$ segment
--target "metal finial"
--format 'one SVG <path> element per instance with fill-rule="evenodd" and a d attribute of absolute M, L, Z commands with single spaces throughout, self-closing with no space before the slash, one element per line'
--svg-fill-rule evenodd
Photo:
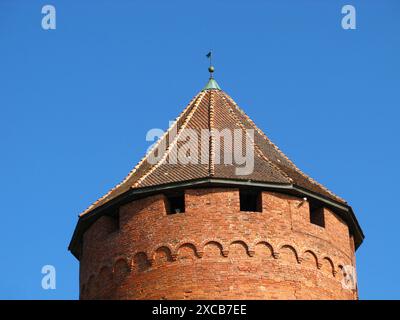
<path fill-rule="evenodd" d="M 210 52 L 205 56 L 209 59 L 209 66 L 208 70 L 210 74 L 210 79 L 213 78 L 214 67 L 212 65 L 212 51 L 208 51 Z"/>
<path fill-rule="evenodd" d="M 208 70 L 210 74 L 210 77 L 208 82 L 204 88 L 202 89 L 205 90 L 221 90 L 221 89 L 218 84 L 213 77 L 214 67 L 213 68 L 211 61 L 212 57 L 212 53 L 211 51 L 205 56 L 209 59 L 210 63 Z"/>

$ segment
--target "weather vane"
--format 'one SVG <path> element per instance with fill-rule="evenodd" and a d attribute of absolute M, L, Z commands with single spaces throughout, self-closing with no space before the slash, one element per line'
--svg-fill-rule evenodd
<path fill-rule="evenodd" d="M 210 73 L 210 79 L 213 78 L 214 67 L 212 65 L 212 51 L 208 51 L 210 52 L 205 56 L 209 59 L 209 66 L 208 70 Z"/>

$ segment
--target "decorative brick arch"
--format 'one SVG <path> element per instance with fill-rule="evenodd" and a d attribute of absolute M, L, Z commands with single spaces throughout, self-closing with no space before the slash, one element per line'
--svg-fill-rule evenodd
<path fill-rule="evenodd" d="M 311 250 L 308 249 L 304 251 L 301 257 L 301 262 L 303 265 L 307 263 L 305 262 L 309 262 L 310 266 L 320 269 L 320 266 L 317 255 Z"/>
<path fill-rule="evenodd" d="M 292 254 L 296 262 L 299 263 L 301 262 L 301 258 L 299 257 L 297 249 L 292 245 L 286 244 L 285 244 L 281 246 L 279 250 L 279 257 L 282 258 L 284 252 L 285 252 L 289 253 L 287 255 L 289 258 Z"/>
<path fill-rule="evenodd" d="M 188 249 L 186 251 L 192 252 L 191 256 L 194 258 L 201 258 L 204 252 L 198 250 L 197 246 L 193 243 L 188 241 L 187 241 L 180 243 L 176 248 L 175 253 L 178 259 L 181 258 L 182 258 L 182 252 L 184 249 Z M 188 254 L 186 254 L 185 257 L 188 257 Z"/>

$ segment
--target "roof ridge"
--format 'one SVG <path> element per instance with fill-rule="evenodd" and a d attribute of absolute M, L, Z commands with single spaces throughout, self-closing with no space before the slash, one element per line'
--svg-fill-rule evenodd
<path fill-rule="evenodd" d="M 141 178 L 137 180 L 133 186 L 130 188 L 134 188 L 136 187 L 140 184 L 153 172 L 163 163 L 169 154 L 172 147 L 174 147 L 176 144 L 182 131 L 186 126 L 190 120 L 200 104 L 206 93 L 206 92 L 202 91 L 199 96 L 194 103 L 194 106 L 185 119 L 183 123 L 179 129 L 174 139 L 168 146 L 161 159 L 146 172 Z M 169 127 L 172 128 L 173 126 Z M 168 133 L 170 130 L 169 128 Z M 158 142 L 157 145 L 158 147 Z"/>
<path fill-rule="evenodd" d="M 224 93 L 222 95 L 222 99 L 226 101 L 229 109 L 229 114 L 233 119 L 241 128 L 246 134 L 252 142 L 253 146 L 257 152 L 260 157 L 278 171 L 282 176 L 286 178 L 292 183 L 294 181 L 287 174 L 278 167 L 269 159 L 264 154 L 260 149 L 255 142 L 248 134 L 245 127 L 233 112 L 232 108 L 228 100 L 224 97 L 228 95 Z"/>
<path fill-rule="evenodd" d="M 195 95 L 187 105 L 176 118 L 173 122 L 168 129 L 161 137 L 150 149 L 142 158 L 123 180 L 112 188 L 101 197 L 94 202 L 87 208 L 83 212 L 78 215 L 82 216 L 87 213 L 99 203 L 106 198 L 115 190 L 121 186 L 129 180 L 129 179 L 137 170 L 148 157 L 156 148 L 172 129 L 176 125 L 184 113 L 199 99 L 203 92 L 200 92 L 196 95 Z"/>
<path fill-rule="evenodd" d="M 209 116 L 208 114 L 209 122 L 209 172 L 210 176 L 214 176 L 215 174 L 215 165 L 214 161 L 215 149 L 215 139 L 213 130 L 214 126 L 214 108 L 213 104 L 214 100 L 213 97 L 213 93 L 210 89 L 209 104 L 208 108 Z"/>
<path fill-rule="evenodd" d="M 295 165 L 294 162 L 289 159 L 287 155 L 280 150 L 278 146 L 273 143 L 266 135 L 254 122 L 235 102 L 229 95 L 226 95 L 230 101 L 238 110 L 249 122 L 249 123 L 253 125 L 257 132 L 269 143 L 270 143 L 275 150 L 290 163 L 297 172 L 312 183 L 316 185 L 317 185 L 330 194 L 335 197 L 345 202 L 347 202 L 345 200 L 331 191 L 323 185 L 315 180 L 313 178 L 306 174 Z"/>

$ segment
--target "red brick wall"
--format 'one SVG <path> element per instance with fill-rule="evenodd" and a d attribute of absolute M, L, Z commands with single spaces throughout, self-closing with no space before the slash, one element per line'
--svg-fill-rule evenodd
<path fill-rule="evenodd" d="M 288 299 L 355 299 L 358 295 L 354 291 L 342 288 L 340 266 L 354 264 L 354 246 L 346 224 L 330 210 L 325 209 L 325 229 L 309 222 L 308 203 L 291 196 L 269 192 L 262 192 L 263 212 L 240 212 L 238 189 L 187 189 L 185 195 L 186 213 L 166 215 L 164 195 L 157 195 L 135 201 L 120 208 L 120 231 L 112 232 L 112 221 L 106 216 L 96 221 L 84 235 L 82 256 L 80 264 L 81 299 Z"/>

